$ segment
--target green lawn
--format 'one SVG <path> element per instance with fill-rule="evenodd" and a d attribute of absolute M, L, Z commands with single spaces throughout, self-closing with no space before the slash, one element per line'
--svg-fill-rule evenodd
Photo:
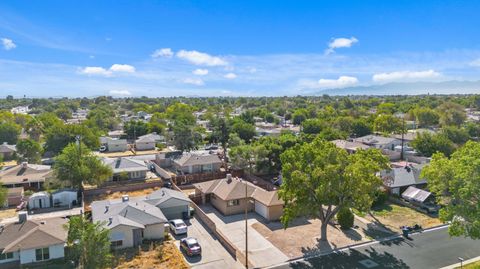
<path fill-rule="evenodd" d="M 479 261 L 465 265 L 463 265 L 463 269 L 480 269 L 480 261 Z M 457 269 L 461 268 L 459 267 L 457 267 Z"/>

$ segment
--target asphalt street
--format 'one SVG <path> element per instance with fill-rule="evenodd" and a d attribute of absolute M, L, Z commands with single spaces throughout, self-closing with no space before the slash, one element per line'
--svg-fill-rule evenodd
<path fill-rule="evenodd" d="M 270 268 L 281 269 L 301 269 L 324 268 L 342 268 L 347 269 L 357 268 L 361 269 L 370 268 L 378 269 L 383 268 L 392 268 L 396 269 L 417 268 L 423 269 L 444 267 L 458 262 L 458 257 L 462 257 L 466 260 L 480 256 L 480 240 L 473 240 L 461 237 L 449 237 L 447 226 L 442 228 L 412 235 L 411 234 L 410 239 L 400 238 L 388 241 L 370 244 L 351 249 L 336 252 L 326 255 L 281 265 Z"/>

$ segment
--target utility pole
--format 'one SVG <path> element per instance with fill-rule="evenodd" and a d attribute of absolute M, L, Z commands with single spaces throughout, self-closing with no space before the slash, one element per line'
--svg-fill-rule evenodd
<path fill-rule="evenodd" d="M 247 182 L 245 179 L 245 265 L 246 269 L 248 269 L 248 204 L 249 206 L 248 193 Z"/>
<path fill-rule="evenodd" d="M 400 159 L 403 160 L 404 160 L 404 141 L 405 125 L 405 119 L 406 118 L 402 117 L 402 131 L 401 148 L 401 155 Z"/>

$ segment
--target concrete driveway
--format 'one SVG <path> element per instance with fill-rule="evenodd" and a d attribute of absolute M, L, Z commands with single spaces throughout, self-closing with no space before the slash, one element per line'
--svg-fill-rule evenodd
<path fill-rule="evenodd" d="M 289 259 L 286 255 L 277 248 L 270 242 L 253 228 L 252 225 L 259 222 L 260 217 L 255 213 L 248 213 L 248 248 L 249 260 L 255 267 L 259 267 L 261 268 L 285 262 Z M 202 205 L 201 207 L 211 220 L 214 221 L 218 229 L 237 247 L 245 254 L 245 223 L 243 214 L 228 216 L 224 216 L 210 205 Z"/>
<path fill-rule="evenodd" d="M 189 236 L 197 238 L 202 248 L 202 255 L 200 256 L 188 257 L 184 252 L 184 257 L 193 269 L 223 269 L 227 268 L 238 269 L 243 268 L 242 264 L 234 259 L 214 236 L 208 232 L 201 222 L 195 217 L 185 224 L 189 225 L 187 235 L 178 236 L 174 236 L 177 240 L 175 245 L 179 246 L 179 239 Z"/>

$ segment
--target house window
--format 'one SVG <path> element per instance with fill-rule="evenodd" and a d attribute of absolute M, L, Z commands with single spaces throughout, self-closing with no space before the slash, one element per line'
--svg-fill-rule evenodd
<path fill-rule="evenodd" d="M 123 241 L 122 240 L 118 240 L 116 241 L 111 241 L 111 247 L 119 247 L 123 245 Z"/>
<path fill-rule="evenodd" d="M 13 252 L 10 252 L 6 253 L 0 254 L 0 260 L 12 259 L 13 257 Z"/>
<path fill-rule="evenodd" d="M 49 252 L 49 248 L 47 247 L 48 248 L 43 248 L 37 249 L 35 250 L 36 256 L 36 261 L 48 260 L 50 257 Z"/>
<path fill-rule="evenodd" d="M 239 204 L 239 200 L 237 199 L 233 200 L 229 200 L 227 203 L 227 206 L 231 207 L 232 206 L 238 206 Z"/>

